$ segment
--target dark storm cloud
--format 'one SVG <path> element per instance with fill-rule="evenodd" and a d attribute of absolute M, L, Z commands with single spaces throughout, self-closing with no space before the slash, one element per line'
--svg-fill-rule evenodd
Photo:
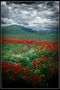
<path fill-rule="evenodd" d="M 14 24 L 23 25 L 23 26 L 31 28 L 38 31 L 38 30 L 42 29 L 43 30 L 47 30 L 45 29 L 49 30 L 55 27 L 57 28 L 58 26 L 59 10 L 59 2 L 57 1 L 45 1 L 35 2 L 37 1 L 33 2 L 29 3 L 31 2 L 24 2 L 26 3 L 21 2 L 17 2 L 16 0 L 16 2 L 10 1 L 3 2 L 2 0 L 1 5 L 1 10 L 2 22 L 6 23 L 7 25 L 10 24 Z"/>

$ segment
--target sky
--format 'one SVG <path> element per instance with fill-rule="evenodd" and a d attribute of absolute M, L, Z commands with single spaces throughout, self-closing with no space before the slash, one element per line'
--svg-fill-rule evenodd
<path fill-rule="evenodd" d="M 1 25 L 3 26 L 14 25 L 18 25 L 30 28 L 36 31 L 42 30 L 46 30 L 57 29 L 58 27 L 59 20 L 58 22 L 59 18 L 59 1 L 42 1 L 36 2 L 36 0 L 33 4 L 32 2 L 28 4 L 29 3 L 26 3 L 22 2 L 24 3 L 19 2 L 15 1 L 17 2 L 14 2 L 10 1 L 12 2 L 8 1 L 1 1 Z"/>

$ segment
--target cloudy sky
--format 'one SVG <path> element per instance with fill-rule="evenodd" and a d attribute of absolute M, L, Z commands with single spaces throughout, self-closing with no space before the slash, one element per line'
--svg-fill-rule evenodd
<path fill-rule="evenodd" d="M 1 25 L 4 26 L 10 25 L 13 24 L 17 24 L 18 25 L 27 27 L 37 31 L 42 30 L 46 30 L 57 29 L 58 27 L 59 13 L 59 1 L 42 1 L 36 2 L 35 0 L 35 3 L 30 2 L 32 3 L 26 3 L 22 2 L 24 3 L 18 2 L 7 1 L 5 2 L 6 1 L 1 1 Z"/>

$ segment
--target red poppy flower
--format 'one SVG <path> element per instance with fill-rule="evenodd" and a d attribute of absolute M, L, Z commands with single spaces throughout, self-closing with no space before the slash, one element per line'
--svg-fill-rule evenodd
<path fill-rule="evenodd" d="M 37 75 L 34 75 L 33 77 L 33 81 L 39 81 L 43 79 Z"/>
<path fill-rule="evenodd" d="M 44 64 L 42 64 L 42 67 L 44 67 Z"/>
<path fill-rule="evenodd" d="M 6 69 L 7 68 L 7 64 L 5 62 L 2 66 L 3 69 Z"/>
<path fill-rule="evenodd" d="M 28 77 L 24 77 L 23 80 L 27 81 L 28 79 Z"/>
<path fill-rule="evenodd" d="M 15 76 L 16 75 L 18 74 L 18 70 L 14 70 L 13 72 Z"/>
<path fill-rule="evenodd" d="M 17 69 L 19 69 L 19 66 L 17 65 L 14 67 Z"/>
<path fill-rule="evenodd" d="M 37 66 L 40 64 L 40 58 L 36 58 L 38 59 L 34 59 L 32 66 L 32 67 Z"/>
<path fill-rule="evenodd" d="M 41 81 L 42 79 L 42 77 L 38 77 L 38 81 Z"/>
<path fill-rule="evenodd" d="M 40 69 L 42 69 L 42 66 L 39 66 Z"/>
<path fill-rule="evenodd" d="M 35 74 L 30 74 L 29 77 L 33 77 L 34 75 Z"/>
<path fill-rule="evenodd" d="M 15 65 L 14 64 L 10 64 L 10 65 L 13 69 Z"/>
<path fill-rule="evenodd" d="M 9 82 L 11 80 L 13 80 L 14 82 L 15 78 L 11 78 L 9 75 L 8 78 Z"/>
<path fill-rule="evenodd" d="M 41 56 L 43 57 L 41 58 L 46 59 L 46 56 L 44 55 Z"/>
<path fill-rule="evenodd" d="M 44 55 L 42 55 L 43 60 L 44 60 L 48 61 L 49 59 Z"/>
<path fill-rule="evenodd" d="M 21 68 L 22 71 L 24 71 L 24 68 Z"/>
<path fill-rule="evenodd" d="M 36 76 L 36 72 L 35 72 L 31 74 L 30 73 L 29 77 L 32 77 Z"/>
<path fill-rule="evenodd" d="M 26 72 L 28 72 L 29 74 L 30 70 L 29 68 L 28 68 L 26 68 Z"/>
<path fill-rule="evenodd" d="M 6 73 L 10 72 L 9 71 L 7 66 L 8 66 L 5 62 L 2 66 L 2 70 Z"/>
<path fill-rule="evenodd" d="M 20 74 L 24 74 L 24 68 L 21 68 L 20 73 Z"/>

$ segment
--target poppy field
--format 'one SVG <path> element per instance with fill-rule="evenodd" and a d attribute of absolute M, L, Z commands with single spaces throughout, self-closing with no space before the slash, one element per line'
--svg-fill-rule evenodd
<path fill-rule="evenodd" d="M 22 1 L 22 0 L 20 1 L 1 1 L 1 26 L 0 48 L 1 46 L 0 52 L 1 50 L 0 57 L 1 57 L 0 66 L 0 87 L 4 89 L 24 89 L 45 89 L 55 89 L 60 88 L 60 67 L 60 53 L 59 49 L 60 43 L 59 44 L 60 39 L 59 38 L 60 34 L 59 29 L 59 1 Z"/>
<path fill-rule="evenodd" d="M 2 59 L 3 57 L 2 64 L 2 73 L 3 87 L 20 87 L 18 88 L 22 87 L 23 89 L 23 86 L 27 88 L 27 87 L 36 88 L 45 88 L 58 87 L 57 83 L 58 85 L 58 45 L 56 41 L 48 41 L 36 40 L 38 41 L 34 40 L 30 40 L 16 39 L 3 39 L 2 42 Z"/>

